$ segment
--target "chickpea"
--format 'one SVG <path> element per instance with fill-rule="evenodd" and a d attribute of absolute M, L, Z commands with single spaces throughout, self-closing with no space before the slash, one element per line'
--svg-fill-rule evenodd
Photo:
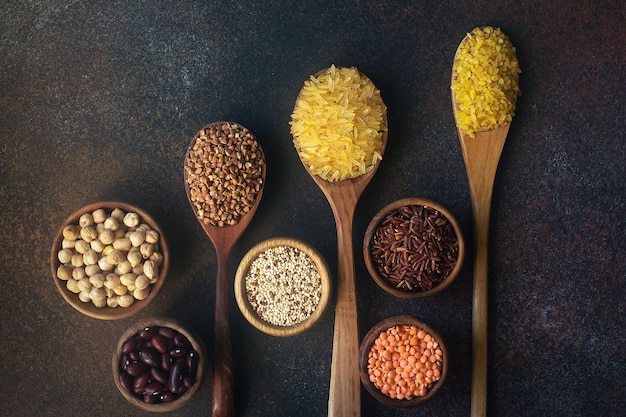
<path fill-rule="evenodd" d="M 105 278 L 103 274 L 96 274 L 94 275 L 89 277 L 89 281 L 94 288 L 98 288 L 99 289 L 103 287 L 104 286 Z"/>
<path fill-rule="evenodd" d="M 58 253 L 58 260 L 63 264 L 71 262 L 73 252 L 71 249 L 65 248 L 67 249 L 61 249 Z"/>
<path fill-rule="evenodd" d="M 125 295 L 120 295 L 118 298 L 118 303 L 120 307 L 127 307 L 131 306 L 134 302 L 135 298 L 132 295 L 128 294 L 123 294 Z"/>
<path fill-rule="evenodd" d="M 100 274 L 102 271 L 97 263 L 93 265 L 89 265 L 85 266 L 85 272 L 88 277 L 90 277 L 97 274 Z"/>
<path fill-rule="evenodd" d="M 112 230 L 104 229 L 99 235 L 99 240 L 105 245 L 107 245 L 112 244 L 115 239 L 115 234 Z"/>
<path fill-rule="evenodd" d="M 81 293 L 80 292 L 80 290 L 78 286 L 78 281 L 71 279 L 73 280 L 69 280 L 66 282 L 66 286 L 69 291 L 75 294 Z"/>
<path fill-rule="evenodd" d="M 81 238 L 86 242 L 88 243 L 97 238 L 98 236 L 96 229 L 92 226 L 86 226 L 82 228 L 81 227 L 80 234 Z"/>
<path fill-rule="evenodd" d="M 131 264 L 128 260 L 124 260 L 117 265 L 116 271 L 121 275 L 131 272 L 133 268 Z"/>
<path fill-rule="evenodd" d="M 124 225 L 128 227 L 129 228 L 133 228 L 138 226 L 140 222 L 139 214 L 130 212 L 124 216 L 123 221 Z"/>
<path fill-rule="evenodd" d="M 125 213 L 122 209 L 118 208 L 116 208 L 112 211 L 111 216 L 111 217 L 117 219 L 118 221 L 122 221 L 125 215 Z"/>
<path fill-rule="evenodd" d="M 77 267 L 72 269 L 72 278 L 76 280 L 79 280 L 83 278 L 87 277 L 87 276 L 85 268 L 81 267 Z"/>
<path fill-rule="evenodd" d="M 69 225 L 65 227 L 64 228 L 62 232 L 64 238 L 70 240 L 77 240 L 80 236 L 80 229 L 78 226 L 74 225 Z"/>
<path fill-rule="evenodd" d="M 90 226 L 94 225 L 94 221 L 93 217 L 91 213 L 86 213 L 82 215 L 81 215 L 78 222 L 80 227 L 83 227 Z"/>
<path fill-rule="evenodd" d="M 140 289 L 138 288 L 133 291 L 133 297 L 138 300 L 143 300 L 149 296 L 150 291 L 148 287 Z"/>
<path fill-rule="evenodd" d="M 109 289 L 112 289 L 117 286 L 121 284 L 119 275 L 112 273 L 110 273 L 106 275 L 104 283 L 104 286 Z"/>
<path fill-rule="evenodd" d="M 119 221 L 116 217 L 110 216 L 112 217 L 108 217 L 104 222 L 104 225 L 105 229 L 113 231 L 117 231 L 119 228 Z"/>
<path fill-rule="evenodd" d="M 60 265 L 57 269 L 57 277 L 62 280 L 68 280 L 73 277 L 72 276 L 72 268 L 68 266 L 64 265 Z"/>
<path fill-rule="evenodd" d="M 140 230 L 136 230 L 129 235 L 129 238 L 133 247 L 138 247 L 145 242 L 146 235 L 144 231 Z"/>
<path fill-rule="evenodd" d="M 81 292 L 83 292 L 90 293 L 88 292 L 92 289 L 92 285 L 88 278 L 84 277 L 79 280 L 78 281 L 78 286 Z"/>
<path fill-rule="evenodd" d="M 77 240 L 75 243 L 74 250 L 79 253 L 82 254 L 84 253 L 91 248 L 90 244 L 87 242 L 83 240 Z"/>
<path fill-rule="evenodd" d="M 120 238 L 115 240 L 113 244 L 114 249 L 124 251 L 129 251 L 133 245 L 132 244 L 130 239 L 125 237 L 124 238 Z"/>
<path fill-rule="evenodd" d="M 95 223 L 102 223 L 106 220 L 107 216 L 105 210 L 103 209 L 96 209 L 92 214 L 93 219 Z"/>

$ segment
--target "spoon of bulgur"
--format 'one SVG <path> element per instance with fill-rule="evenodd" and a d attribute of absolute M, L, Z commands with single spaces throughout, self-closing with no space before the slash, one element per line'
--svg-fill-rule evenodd
<path fill-rule="evenodd" d="M 507 36 L 498 28 L 480 27 L 468 33 L 458 47 L 453 64 L 451 86 L 453 109 L 470 188 L 475 226 L 475 251 L 472 324 L 473 346 L 471 401 L 471 417 L 486 416 L 487 404 L 487 328 L 488 234 L 492 194 L 496 171 L 514 113 L 517 98 L 520 92 L 518 84 L 520 70 L 514 47 Z"/>
<path fill-rule="evenodd" d="M 325 195 L 332 209 L 337 227 L 338 255 L 338 279 L 328 412 L 328 416 L 360 416 L 360 380 L 358 364 L 358 350 L 359 346 L 355 289 L 355 273 L 352 235 L 354 214 L 358 200 L 379 166 L 387 141 L 387 112 L 379 91 L 370 79 L 354 68 L 338 67 L 334 65 L 312 76 L 305 83 L 297 98 L 290 124 L 294 145 L 303 164 L 312 178 Z"/>

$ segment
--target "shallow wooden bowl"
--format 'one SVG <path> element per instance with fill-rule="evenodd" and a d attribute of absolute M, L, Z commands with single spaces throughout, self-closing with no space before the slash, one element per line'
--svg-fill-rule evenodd
<path fill-rule="evenodd" d="M 375 399 L 384 404 L 392 407 L 407 408 L 418 406 L 428 401 L 440 390 L 444 383 L 449 369 L 447 349 L 442 338 L 438 332 L 424 322 L 414 317 L 407 315 L 401 315 L 385 319 L 373 326 L 365 336 L 362 341 L 359 352 L 359 369 L 361 382 L 365 388 Z M 440 379 L 434 383 L 428 391 L 425 396 L 416 396 L 409 400 L 405 399 L 394 399 L 382 393 L 374 384 L 370 379 L 368 371 L 368 355 L 377 338 L 384 332 L 393 327 L 403 325 L 413 325 L 423 330 L 428 333 L 437 341 L 442 352 L 442 362 Z"/>
<path fill-rule="evenodd" d="M 328 305 L 331 296 L 332 288 L 331 277 L 327 264 L 320 254 L 309 244 L 298 239 L 285 237 L 278 237 L 266 240 L 251 248 L 241 261 L 236 272 L 234 287 L 236 301 L 244 317 L 257 329 L 269 335 L 282 337 L 295 335 L 305 332 L 315 325 L 322 316 Z M 321 275 L 321 295 L 319 303 L 311 315 L 302 321 L 292 326 L 280 326 L 267 322 L 260 317 L 251 304 L 248 298 L 245 279 L 251 264 L 261 253 L 271 248 L 285 246 L 298 249 L 305 253 L 312 259 Z"/>
<path fill-rule="evenodd" d="M 416 299 L 430 296 L 440 292 L 452 284 L 461 270 L 465 254 L 465 243 L 462 231 L 456 219 L 450 211 L 440 204 L 426 199 L 418 198 L 405 198 L 393 202 L 381 209 L 373 218 L 368 226 L 364 237 L 363 248 L 363 254 L 366 266 L 371 276 L 381 289 L 397 297 L 407 299 Z M 409 291 L 396 288 L 393 284 L 379 274 L 376 266 L 372 258 L 371 249 L 372 240 L 377 228 L 383 219 L 390 213 L 400 208 L 415 205 L 421 205 L 430 207 L 436 210 L 448 219 L 454 230 L 458 244 L 458 256 L 454 267 L 446 278 L 437 285 L 427 290 L 417 290 Z"/>
<path fill-rule="evenodd" d="M 191 328 L 176 319 L 160 317 L 142 319 L 131 326 L 122 334 L 117 343 L 112 355 L 112 371 L 115 384 L 122 395 L 132 404 L 144 410 L 154 412 L 167 412 L 175 410 L 189 403 L 200 388 L 204 376 L 206 371 L 207 357 L 207 352 L 205 346 L 197 333 Z M 194 385 L 178 398 L 170 402 L 165 402 L 150 404 L 146 403 L 139 398 L 123 388 L 120 382 L 120 373 L 121 375 L 120 361 L 124 342 L 144 329 L 153 326 L 167 327 L 175 330 L 183 335 L 187 338 L 198 355 L 198 365 L 196 373 L 196 377 Z"/>
<path fill-rule="evenodd" d="M 68 303 L 77 310 L 86 315 L 94 318 L 106 320 L 114 320 L 126 318 L 134 315 L 149 305 L 155 298 L 163 286 L 169 267 L 170 257 L 168 245 L 163 232 L 159 226 L 146 212 L 139 208 L 129 204 L 113 201 L 101 201 L 86 205 L 73 213 L 65 220 L 54 237 L 51 251 L 50 262 L 53 280 L 59 292 Z M 126 212 L 134 212 L 138 214 L 142 222 L 148 225 L 159 233 L 159 250 L 163 257 L 163 261 L 159 269 L 159 277 L 156 283 L 151 285 L 151 290 L 147 298 L 140 300 L 135 300 L 130 307 L 116 307 L 112 308 L 107 306 L 100 308 L 91 303 L 87 303 L 80 300 L 78 295 L 68 290 L 65 282 L 57 277 L 57 270 L 60 264 L 57 254 L 62 244 L 64 227 L 70 224 L 77 224 L 81 215 L 88 212 L 92 212 L 100 208 L 104 209 L 109 212 L 118 207 Z"/>

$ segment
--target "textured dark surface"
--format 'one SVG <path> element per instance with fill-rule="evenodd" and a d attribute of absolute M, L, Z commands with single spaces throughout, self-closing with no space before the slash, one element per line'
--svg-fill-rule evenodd
<path fill-rule="evenodd" d="M 377 321 L 395 314 L 414 314 L 443 333 L 451 354 L 451 372 L 440 394 L 418 410 L 399 410 L 378 405 L 363 391 L 363 416 L 469 416 L 471 355 L 472 219 L 469 191 L 451 109 L 449 85 L 453 54 L 466 32 L 479 25 L 500 26 L 518 49 L 523 91 L 496 178 L 490 238 L 489 409 L 490 416 L 617 416 L 626 413 L 625 166 L 626 4 L 620 1 L 440 1 L 421 5 L 406 1 L 286 2 L 213 1 L 98 2 L 7 0 L 0 7 L 0 280 L 2 416 L 138 416 L 147 414 L 127 403 L 113 385 L 110 367 L 111 351 L 119 336 L 137 319 L 158 315 L 175 317 L 196 328 L 211 351 L 215 262 L 213 247 L 197 223 L 185 197 L 182 176 L 184 152 L 194 133 L 209 121 L 231 119 L 253 130 L 264 147 L 268 165 L 266 190 L 255 219 L 231 254 L 231 276 L 244 253 L 259 241 L 279 234 L 304 239 L 320 250 L 334 272 L 337 268 L 336 231 L 329 205 L 304 170 L 291 143 L 288 124 L 295 98 L 307 76 L 333 63 L 358 67 L 378 85 L 389 110 L 390 139 L 382 165 L 357 208 L 354 230 L 360 337 Z M 143 207 L 162 225 L 173 248 L 171 271 L 163 290 L 151 306 L 135 317 L 111 323 L 85 317 L 66 304 L 54 287 L 48 266 L 51 241 L 61 222 L 78 207 L 99 200 L 120 200 Z M 359 246 L 368 221 L 388 202 L 413 195 L 441 202 L 459 218 L 471 249 L 463 273 L 451 287 L 431 299 L 399 302 L 377 288 L 365 269 Z M 327 414 L 334 304 L 315 328 L 294 338 L 274 338 L 256 331 L 244 319 L 231 296 L 237 416 L 322 416 Z M 210 416 L 210 382 L 209 377 L 198 396 L 175 416 Z"/>

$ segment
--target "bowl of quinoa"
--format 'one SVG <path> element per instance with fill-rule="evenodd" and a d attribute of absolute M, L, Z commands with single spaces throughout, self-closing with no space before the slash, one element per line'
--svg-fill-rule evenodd
<path fill-rule="evenodd" d="M 326 262 L 316 249 L 309 244 L 299 239 L 284 237 L 276 237 L 260 242 L 248 251 L 241 261 L 236 272 L 234 285 L 235 297 L 240 310 L 249 323 L 262 332 L 275 336 L 291 336 L 305 332 L 318 322 L 329 303 L 331 292 L 331 277 Z"/>

